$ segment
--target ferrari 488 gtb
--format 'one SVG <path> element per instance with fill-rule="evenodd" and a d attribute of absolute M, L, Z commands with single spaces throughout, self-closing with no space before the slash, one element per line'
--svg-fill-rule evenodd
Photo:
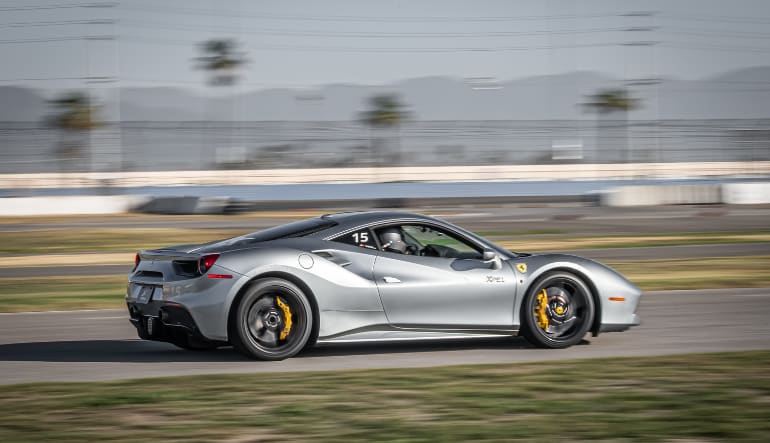
<path fill-rule="evenodd" d="M 184 348 L 211 348 L 228 344 L 254 358 L 269 360 L 285 359 L 318 342 L 408 340 L 520 334 L 536 346 L 559 349 L 578 343 L 586 334 L 625 330 L 640 323 L 636 311 L 642 292 L 615 270 L 594 261 L 563 254 L 534 254 L 510 252 L 466 230 L 436 218 L 404 212 L 356 212 L 312 218 L 213 243 L 176 246 L 139 252 L 129 279 L 126 298 L 131 321 L 142 339 L 168 341 Z"/>

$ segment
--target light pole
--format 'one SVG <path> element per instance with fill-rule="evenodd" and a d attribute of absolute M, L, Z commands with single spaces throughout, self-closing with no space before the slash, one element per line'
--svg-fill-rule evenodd
<path fill-rule="evenodd" d="M 647 47 L 652 49 L 652 76 L 645 78 L 629 79 L 624 75 L 623 81 L 626 86 L 640 86 L 655 85 L 655 126 L 656 156 L 659 156 L 659 140 L 657 127 L 659 123 L 658 92 L 657 86 L 661 81 L 656 78 L 655 47 L 661 42 L 654 40 L 645 40 L 639 39 L 621 43 L 621 46 L 628 47 L 637 47 L 642 48 Z M 637 25 L 623 29 L 623 32 L 632 33 L 635 37 L 640 33 L 646 33 L 658 31 L 659 27 L 654 25 L 654 17 L 659 13 L 656 11 L 634 11 L 620 15 L 632 19 L 636 18 L 649 18 L 652 24 L 639 26 Z M 628 139 L 628 133 L 630 129 L 630 123 L 626 119 L 626 130 L 625 163 L 633 162 L 633 152 L 632 141 Z"/>

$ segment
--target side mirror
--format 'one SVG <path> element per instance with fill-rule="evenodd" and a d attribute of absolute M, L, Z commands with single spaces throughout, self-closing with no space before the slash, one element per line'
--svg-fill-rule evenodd
<path fill-rule="evenodd" d="M 497 254 L 494 250 L 488 249 L 484 249 L 482 253 L 482 261 L 487 262 L 493 261 L 497 258 Z"/>

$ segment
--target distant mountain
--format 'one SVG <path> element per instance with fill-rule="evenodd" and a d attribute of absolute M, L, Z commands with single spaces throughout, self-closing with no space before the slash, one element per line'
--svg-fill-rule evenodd
<path fill-rule="evenodd" d="M 205 104 L 204 99 L 184 89 L 169 87 L 158 87 L 138 88 L 121 88 L 121 119 L 129 121 L 191 121 L 204 120 Z"/>
<path fill-rule="evenodd" d="M 624 87 L 624 81 L 593 72 L 580 71 L 554 75 L 530 77 L 485 85 L 447 77 L 414 78 L 382 86 L 337 84 L 326 85 L 314 90 L 273 89 L 242 93 L 231 97 L 206 98 L 184 89 L 171 87 L 121 89 L 121 117 L 127 121 L 197 121 L 201 120 L 274 121 L 301 121 L 310 120 L 343 121 L 355 119 L 367 106 L 366 100 L 373 95 L 386 92 L 399 94 L 414 118 L 421 120 L 551 120 L 594 119 L 581 105 L 592 94 L 602 88 Z M 633 96 L 641 99 L 642 107 L 629 113 L 630 119 L 713 119 L 770 118 L 770 65 L 727 72 L 721 75 L 700 80 L 665 79 L 658 84 L 629 86 Z M 49 110 L 42 95 L 36 91 L 20 87 L 0 87 L 0 121 L 40 121 Z M 105 108 L 111 108 L 110 103 L 105 103 Z"/>
<path fill-rule="evenodd" d="M 673 80 L 662 83 L 659 90 L 661 119 L 677 119 L 681 118 L 696 119 L 727 118 L 770 118 L 770 67 L 764 66 L 732 71 L 721 75 L 696 81 L 681 81 Z M 643 98 L 645 103 L 654 103 L 653 90 L 648 87 L 647 94 Z M 653 110 L 649 106 L 645 112 L 649 113 Z"/>

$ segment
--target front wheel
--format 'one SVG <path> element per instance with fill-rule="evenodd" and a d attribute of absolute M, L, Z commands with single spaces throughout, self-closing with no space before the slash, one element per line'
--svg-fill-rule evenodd
<path fill-rule="evenodd" d="M 593 323 L 595 312 L 594 300 L 589 289 L 583 281 L 575 275 L 564 272 L 554 272 L 545 275 L 533 286 L 522 306 L 522 334 L 528 341 L 537 346 L 545 348 L 565 348 L 576 344 L 582 339 Z"/>
<path fill-rule="evenodd" d="M 289 281 L 271 278 L 258 281 L 250 287 L 240 301 L 234 316 L 231 335 L 231 342 L 235 349 L 250 357 L 262 360 L 281 360 L 296 355 L 305 345 L 311 336 L 313 319 L 311 305 L 302 290 Z"/>

